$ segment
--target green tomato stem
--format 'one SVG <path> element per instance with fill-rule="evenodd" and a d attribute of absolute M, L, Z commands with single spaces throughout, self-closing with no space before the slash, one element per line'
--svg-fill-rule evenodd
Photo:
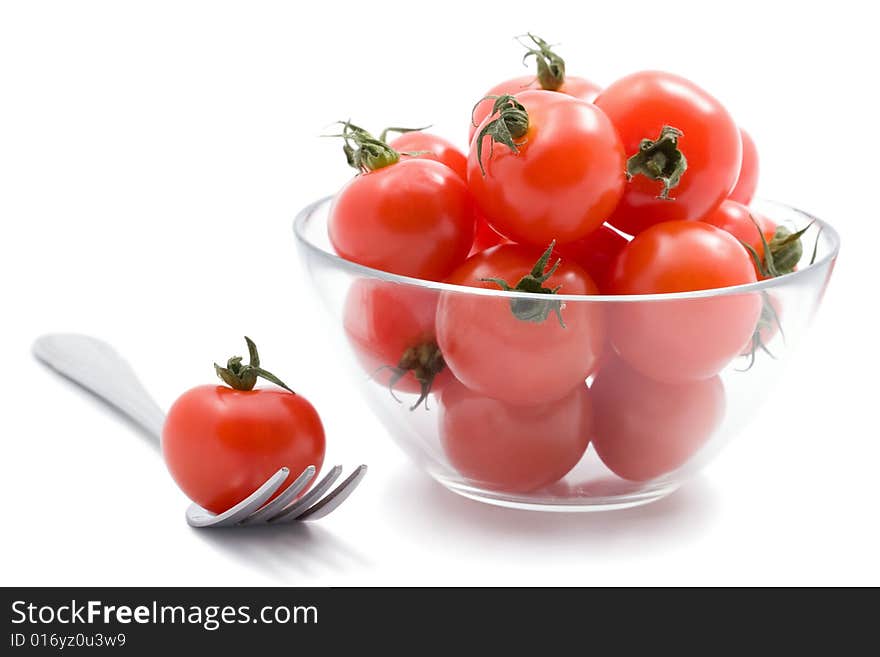
<path fill-rule="evenodd" d="M 365 173 L 389 166 L 399 161 L 401 154 L 392 148 L 382 139 L 375 138 L 366 130 L 348 121 L 338 121 L 337 123 L 343 126 L 342 130 L 339 134 L 323 135 L 327 137 L 336 137 L 344 139 L 343 150 L 348 164 L 360 172 Z"/>
<path fill-rule="evenodd" d="M 687 161 L 684 155 L 678 148 L 678 139 L 683 136 L 683 132 L 672 126 L 664 126 L 656 140 L 646 138 L 641 140 L 638 152 L 628 158 L 626 165 L 626 176 L 629 181 L 636 175 L 643 175 L 652 180 L 663 182 L 663 188 L 657 198 L 664 200 L 674 200 L 668 193 L 678 185 L 687 168 Z"/>
<path fill-rule="evenodd" d="M 557 293 L 561 287 L 547 288 L 543 284 L 557 271 L 562 259 L 558 259 L 548 270 L 549 261 L 556 244 L 554 239 L 529 272 L 519 280 L 515 286 L 511 287 L 503 278 L 480 278 L 481 282 L 491 282 L 506 291 L 519 291 L 540 294 L 553 295 Z M 561 312 L 563 304 L 557 300 L 540 301 L 540 300 L 515 298 L 510 301 L 511 312 L 520 320 L 538 323 L 543 323 L 551 312 L 555 313 L 561 327 L 566 328 Z"/>
<path fill-rule="evenodd" d="M 527 50 L 523 58 L 524 65 L 530 57 L 534 57 L 537 68 L 537 79 L 542 89 L 550 91 L 559 91 L 565 80 L 565 60 L 553 51 L 551 46 L 543 39 L 531 33 L 526 34 L 516 38 Z M 531 44 L 524 41 L 525 38 L 531 39 Z"/>
<path fill-rule="evenodd" d="M 487 135 L 491 137 L 490 148 L 490 158 L 493 152 L 495 143 L 500 143 L 506 146 L 515 153 L 519 153 L 519 146 L 523 145 L 529 126 L 529 119 L 528 114 L 524 106 L 516 100 L 514 96 L 508 94 L 500 96 L 487 96 L 480 100 L 474 108 L 481 102 L 488 99 L 495 100 L 489 116 L 499 115 L 497 117 L 486 123 L 476 138 L 477 150 L 477 159 L 483 176 L 486 175 L 482 157 L 483 139 Z"/>
<path fill-rule="evenodd" d="M 416 401 L 409 410 L 414 410 L 424 401 L 427 409 L 427 399 L 436 378 L 445 368 L 446 364 L 438 345 L 435 341 L 429 341 L 407 348 L 404 352 L 396 366 L 381 366 L 378 371 L 388 369 L 392 372 L 388 384 L 389 391 L 396 400 L 400 401 L 394 394 L 394 386 L 410 372 L 420 385 L 420 395 Z"/>
<path fill-rule="evenodd" d="M 297 394 L 275 375 L 260 366 L 260 361 L 256 345 L 248 336 L 243 337 L 247 343 L 249 354 L 249 363 L 244 365 L 242 356 L 234 356 L 228 359 L 226 367 L 222 367 L 214 362 L 214 366 L 217 376 L 233 389 L 244 391 L 253 390 L 258 378 L 262 378 L 294 394 Z"/>

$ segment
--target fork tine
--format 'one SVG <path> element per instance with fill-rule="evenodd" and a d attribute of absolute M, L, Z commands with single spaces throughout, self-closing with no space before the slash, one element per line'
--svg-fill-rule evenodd
<path fill-rule="evenodd" d="M 332 468 L 312 489 L 298 500 L 273 517 L 269 518 L 266 522 L 273 524 L 295 520 L 303 512 L 315 501 L 319 498 L 330 488 L 340 475 L 342 470 L 342 466 L 338 465 Z"/>
<path fill-rule="evenodd" d="M 328 515 L 341 505 L 351 494 L 363 479 L 367 470 L 367 465 L 361 465 L 332 491 L 298 516 L 297 521 L 316 520 L 322 518 Z"/>
<path fill-rule="evenodd" d="M 277 497 L 247 517 L 242 522 L 243 526 L 263 521 L 278 514 L 295 499 L 298 494 L 306 487 L 316 474 L 316 469 L 314 465 L 310 465 L 304 470 L 296 480 Z"/>
<path fill-rule="evenodd" d="M 223 513 L 216 515 L 194 503 L 187 509 L 186 516 L 187 521 L 190 526 L 199 528 L 214 527 L 221 527 L 235 525 L 261 507 L 266 501 L 283 483 L 288 478 L 289 468 L 282 467 L 254 492 L 246 498 Z"/>

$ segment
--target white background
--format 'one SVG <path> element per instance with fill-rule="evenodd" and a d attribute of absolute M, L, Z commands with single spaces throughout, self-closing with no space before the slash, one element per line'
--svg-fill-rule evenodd
<path fill-rule="evenodd" d="M 876 21 L 865 2 L 616 3 L 192 2 L 11 2 L 0 4 L 0 226 L 3 360 L 0 381 L 2 524 L 0 583 L 7 585 L 500 584 L 880 584 L 878 510 L 878 274 L 877 146 Z M 464 142 L 469 108 L 491 84 L 523 72 L 512 36 L 530 29 L 560 44 L 570 71 L 606 83 L 632 70 L 661 67 L 688 76 L 717 95 L 757 140 L 763 161 L 759 194 L 801 207 L 835 224 L 843 236 L 843 249 L 823 307 L 774 397 L 740 437 L 689 486 L 653 506 L 615 513 L 580 515 L 525 513 L 484 506 L 450 494 L 410 467 L 360 399 L 323 333 L 323 318 L 297 262 L 290 225 L 297 209 L 350 177 L 337 143 L 317 137 L 331 121 L 350 117 L 369 127 L 433 123 L 439 133 Z M 32 361 L 29 344 L 40 332 L 76 330 L 104 337 L 124 353 L 165 408 L 186 387 L 213 380 L 212 362 L 241 351 L 244 332 L 257 338 L 266 361 L 318 407 L 326 421 L 330 462 L 370 463 L 370 475 L 348 504 L 321 523 L 286 531 L 214 533 L 189 529 L 182 516 L 186 503 L 152 447 L 118 418 Z"/>

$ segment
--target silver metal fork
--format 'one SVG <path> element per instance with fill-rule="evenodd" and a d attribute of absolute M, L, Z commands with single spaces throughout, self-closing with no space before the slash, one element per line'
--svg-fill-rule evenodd
<path fill-rule="evenodd" d="M 146 430 L 158 448 L 165 415 L 140 382 L 127 362 L 108 344 L 94 337 L 78 334 L 50 334 L 39 337 L 32 346 L 35 357 L 66 378 L 93 393 L 104 402 L 120 411 Z M 193 528 L 270 525 L 318 519 L 331 513 L 352 493 L 366 474 L 367 465 L 360 465 L 341 484 L 330 490 L 343 471 L 337 464 L 307 493 L 297 500 L 297 496 L 316 475 L 316 467 L 308 466 L 274 501 L 266 502 L 289 478 L 289 468 L 282 467 L 249 496 L 223 513 L 215 514 L 194 503 L 186 510 L 186 520 Z"/>

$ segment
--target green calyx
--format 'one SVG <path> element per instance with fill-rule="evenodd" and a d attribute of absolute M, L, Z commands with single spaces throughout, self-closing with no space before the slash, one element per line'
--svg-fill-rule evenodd
<path fill-rule="evenodd" d="M 759 350 L 764 352 L 771 358 L 775 360 L 776 356 L 772 353 L 764 342 L 763 335 L 765 331 L 771 331 L 774 327 L 778 328 L 779 334 L 784 342 L 785 337 L 778 314 L 769 296 L 766 292 L 762 291 L 762 307 L 758 322 L 748 346 L 748 351 L 743 354 L 749 358 L 749 362 L 747 366 L 738 371 L 748 371 L 754 366 L 756 359 L 756 355 Z"/>
<path fill-rule="evenodd" d="M 235 356 L 228 359 L 226 367 L 222 367 L 215 363 L 214 366 L 217 376 L 233 389 L 244 391 L 251 391 L 260 377 L 275 384 L 294 394 L 297 394 L 276 376 L 260 367 L 260 361 L 256 345 L 248 336 L 243 337 L 247 343 L 249 354 L 249 363 L 244 365 L 242 356 Z"/>
<path fill-rule="evenodd" d="M 663 188 L 657 198 L 664 200 L 674 200 L 668 193 L 678 185 L 687 168 L 687 161 L 684 155 L 678 148 L 678 139 L 683 136 L 683 131 L 671 126 L 664 126 L 656 140 L 642 139 L 639 146 L 639 151 L 627 159 L 626 167 L 626 176 L 629 181 L 636 175 L 642 175 L 663 183 Z"/>
<path fill-rule="evenodd" d="M 778 226 L 768 245 L 770 256 L 765 256 L 765 260 L 772 260 L 775 268 L 779 274 L 792 273 L 803 255 L 803 246 L 800 238 L 809 227 L 809 225 L 801 231 L 793 232 L 784 226 Z"/>
<path fill-rule="evenodd" d="M 565 80 L 565 60 L 553 51 L 551 46 L 543 39 L 530 33 L 516 38 L 528 50 L 523 57 L 524 65 L 530 57 L 534 57 L 537 67 L 537 79 L 542 89 L 552 91 L 559 91 Z M 524 42 L 527 37 L 532 43 Z"/>
<path fill-rule="evenodd" d="M 343 126 L 341 133 L 323 136 L 328 137 L 338 137 L 344 140 L 343 151 L 349 165 L 362 173 L 376 170 L 394 164 L 399 161 L 401 155 L 420 155 L 425 151 L 411 152 L 398 152 L 386 143 L 386 139 L 389 133 L 396 133 L 401 134 L 425 130 L 431 126 L 426 126 L 417 128 L 395 127 L 386 127 L 380 134 L 378 139 L 366 130 L 348 121 L 339 121 L 338 124 Z"/>
<path fill-rule="evenodd" d="M 395 399 L 394 386 L 410 372 L 420 385 L 420 395 L 415 403 L 409 409 L 414 410 L 424 401 L 427 408 L 427 399 L 435 379 L 445 368 L 445 362 L 439 347 L 435 341 L 429 341 L 407 348 L 404 352 L 396 366 L 386 366 L 379 369 L 390 369 L 392 373 L 388 383 L 389 390 Z"/>
<path fill-rule="evenodd" d="M 514 96 L 508 94 L 504 95 L 483 97 L 480 102 L 487 100 L 495 100 L 489 116 L 498 116 L 486 123 L 476 138 L 477 148 L 477 157 L 482 173 L 485 177 L 485 172 L 482 155 L 483 139 L 487 135 L 491 137 L 490 148 L 490 158 L 494 150 L 494 143 L 501 143 L 515 153 L 519 153 L 519 147 L 523 145 L 529 126 L 529 119 L 528 114 L 524 106 L 516 100 Z"/>
<path fill-rule="evenodd" d="M 343 126 L 341 133 L 323 136 L 342 138 L 344 142 L 343 149 L 348 164 L 360 172 L 365 173 L 379 169 L 394 164 L 399 161 L 401 154 L 392 148 L 383 140 L 389 130 L 401 131 L 397 129 L 387 129 L 382 133 L 383 137 L 378 139 L 374 137 L 366 130 L 347 121 L 336 122 Z"/>
<path fill-rule="evenodd" d="M 550 288 L 544 287 L 544 283 L 555 273 L 562 260 L 558 259 L 548 270 L 549 261 L 556 243 L 554 239 L 535 264 L 531 271 L 521 278 L 515 286 L 511 287 L 505 280 L 498 278 L 481 278 L 480 281 L 493 283 L 506 291 L 517 291 L 540 294 L 553 295 L 557 293 L 561 287 Z M 555 313 L 561 327 L 566 328 L 561 312 L 562 308 L 562 302 L 558 300 L 542 300 L 513 298 L 510 302 L 511 311 L 517 319 L 537 323 L 543 323 L 551 312 Z"/>
<path fill-rule="evenodd" d="M 793 232 L 785 226 L 778 226 L 769 242 L 766 239 L 757 220 L 750 214 L 750 219 L 758 231 L 763 246 L 764 258 L 760 257 L 754 248 L 749 243 L 741 242 L 751 256 L 759 273 L 765 278 L 774 278 L 794 271 L 803 254 L 803 246 L 800 238 L 812 227 L 812 222 L 800 230 Z M 818 243 L 818 234 L 817 241 L 814 247 L 811 263 L 815 260 Z"/>

